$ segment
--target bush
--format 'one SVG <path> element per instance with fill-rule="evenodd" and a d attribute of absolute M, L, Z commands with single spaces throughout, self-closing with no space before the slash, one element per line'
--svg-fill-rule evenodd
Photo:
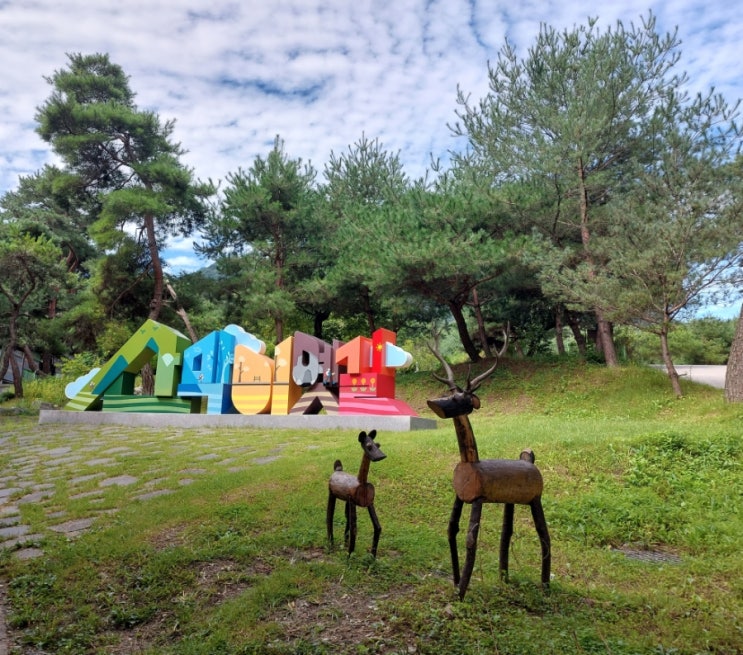
<path fill-rule="evenodd" d="M 61 366 L 62 376 L 69 380 L 73 380 L 88 373 L 94 368 L 102 366 L 103 362 L 100 357 L 92 353 L 88 352 L 78 354 L 70 358 L 64 360 Z"/>
<path fill-rule="evenodd" d="M 61 377 L 41 377 L 24 383 L 23 387 L 24 395 L 22 403 L 31 407 L 37 407 L 42 403 L 48 403 L 58 407 L 66 404 L 65 387 L 68 381 Z"/>
<path fill-rule="evenodd" d="M 735 332 L 736 321 L 708 317 L 676 325 L 669 335 L 669 349 L 674 362 L 692 365 L 725 365 Z M 655 364 L 662 363 L 659 336 L 631 327 L 621 327 L 616 330 L 616 340 L 630 361 L 641 364 Z"/>

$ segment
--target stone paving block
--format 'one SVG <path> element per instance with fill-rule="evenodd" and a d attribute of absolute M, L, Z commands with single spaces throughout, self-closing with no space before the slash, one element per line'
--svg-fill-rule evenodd
<path fill-rule="evenodd" d="M 103 477 L 107 474 L 100 472 L 76 477 L 71 478 L 69 481 L 70 484 L 75 485 L 83 483 L 101 477 Z"/>
<path fill-rule="evenodd" d="M 97 489 L 69 496 L 69 498 L 74 500 L 95 497 L 99 497 L 104 491 Z"/>
<path fill-rule="evenodd" d="M 134 484 L 138 481 L 138 478 L 130 475 L 121 475 L 116 477 L 107 478 L 99 482 L 99 486 L 103 487 L 116 486 L 126 486 Z"/>
<path fill-rule="evenodd" d="M 115 463 L 115 460 L 111 458 L 96 458 L 89 460 L 85 461 L 84 463 L 89 466 L 104 466 L 109 465 Z"/>
<path fill-rule="evenodd" d="M 72 447 L 57 447 L 59 448 L 44 449 L 41 454 L 42 454 L 54 457 L 58 457 L 66 454 L 72 451 Z"/>
<path fill-rule="evenodd" d="M 73 463 L 81 460 L 82 458 L 79 456 L 72 455 L 67 457 L 59 458 L 52 460 L 50 460 L 47 464 L 49 467 L 56 468 L 64 465 Z"/>
<path fill-rule="evenodd" d="M 39 502 L 44 499 L 51 497 L 55 493 L 49 489 L 45 491 L 38 491 L 28 494 L 17 500 L 17 504 L 22 504 L 35 503 Z"/>
<path fill-rule="evenodd" d="M 20 536 L 16 538 L 1 542 L 0 543 L 0 548 L 13 549 L 20 545 L 23 545 L 29 543 L 41 541 L 44 537 L 44 535 L 37 533 L 33 533 Z"/>
<path fill-rule="evenodd" d="M 0 539 L 6 539 L 14 537 L 18 537 L 24 535 L 28 533 L 30 529 L 28 525 L 16 525 L 0 528 Z"/>
<path fill-rule="evenodd" d="M 174 490 L 168 489 L 160 489 L 162 490 L 157 490 L 142 494 L 135 497 L 138 500 L 146 500 L 154 498 L 160 496 L 172 494 Z"/>
<path fill-rule="evenodd" d="M 52 531 L 65 534 L 66 536 L 78 534 L 88 529 L 93 524 L 94 520 L 93 518 L 85 518 L 81 519 L 75 519 L 49 527 Z"/>
<path fill-rule="evenodd" d="M 279 459 L 279 456 L 267 456 L 263 457 L 255 458 L 251 461 L 256 464 L 261 465 L 267 464 L 275 461 Z"/>

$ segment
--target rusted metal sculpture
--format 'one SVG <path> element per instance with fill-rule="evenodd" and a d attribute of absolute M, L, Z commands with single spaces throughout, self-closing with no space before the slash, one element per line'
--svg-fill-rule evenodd
<path fill-rule="evenodd" d="M 429 406 L 439 418 L 453 418 L 461 459 L 454 470 L 453 483 L 456 495 L 448 527 L 448 537 L 451 554 L 454 582 L 458 587 L 460 600 L 465 596 L 474 566 L 483 503 L 504 503 L 504 513 L 499 555 L 499 566 L 501 577 L 507 580 L 510 542 L 513 532 L 514 504 L 529 505 L 540 541 L 542 558 L 541 581 L 544 588 L 549 587 L 551 560 L 551 542 L 541 502 L 543 480 L 540 472 L 534 464 L 534 453 L 529 449 L 524 450 L 518 460 L 491 459 L 480 460 L 473 430 L 468 415 L 480 406 L 480 401 L 475 392 L 484 380 L 494 372 L 497 364 L 467 383 L 464 389 L 457 385 L 451 368 L 439 353 L 432 349 L 446 371 L 447 378 L 433 376 L 448 385 L 450 392 L 448 396 L 426 401 Z M 457 538 L 464 502 L 472 505 L 466 543 L 466 559 L 460 575 Z"/>
<path fill-rule="evenodd" d="M 374 440 L 376 436 L 376 430 L 371 430 L 368 434 L 362 431 L 358 436 L 358 440 L 363 450 L 363 454 L 358 475 L 354 475 L 343 471 L 341 460 L 335 460 L 334 471 L 329 480 L 329 493 L 326 518 L 328 539 L 333 545 L 333 518 L 337 499 L 346 502 L 345 515 L 346 519 L 345 536 L 349 556 L 354 551 L 357 532 L 357 520 L 356 507 L 364 507 L 368 509 L 374 531 L 371 553 L 376 558 L 378 544 L 382 529 L 374 507 L 375 487 L 367 479 L 371 462 L 376 462 L 386 458 L 385 454 Z"/>

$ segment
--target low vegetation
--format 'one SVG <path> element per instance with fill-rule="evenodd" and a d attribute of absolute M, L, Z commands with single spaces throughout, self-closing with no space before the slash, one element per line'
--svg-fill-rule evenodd
<path fill-rule="evenodd" d="M 482 408 L 472 419 L 482 457 L 516 457 L 524 446 L 533 448 L 545 479 L 544 507 L 553 542 L 553 580 L 547 594 L 539 586 L 539 546 L 527 509 L 518 507 L 508 583 L 497 575 L 501 508 L 485 506 L 475 570 L 465 601 L 456 600 L 445 533 L 452 501 L 451 478 L 458 452 L 451 422 L 439 421 L 437 430 L 378 434 L 387 459 L 372 466 L 370 478 L 377 488 L 376 509 L 383 527 L 377 560 L 368 553 L 372 525 L 360 510 L 356 551 L 349 559 L 341 543 L 329 548 L 325 536 L 326 484 L 336 457 L 351 471 L 358 466 L 360 454 L 354 431 L 224 430 L 144 430 L 134 428 L 46 425 L 41 435 L 34 416 L 4 416 L 0 464 L 7 487 L 22 476 L 48 490 L 42 501 L 16 504 L 22 520 L 38 538 L 30 544 L 44 551 L 41 557 L 21 560 L 10 548 L 0 552 L 0 571 L 11 654 L 86 653 L 162 655 L 283 654 L 492 654 L 731 655 L 743 652 L 743 562 L 739 554 L 743 532 L 740 428 L 743 406 L 724 403 L 722 391 L 686 383 L 684 399 L 675 400 L 663 373 L 638 367 L 611 369 L 592 365 L 506 362 L 481 390 Z M 400 374 L 397 394 L 430 418 L 424 401 L 443 390 L 427 373 Z M 95 518 L 90 528 L 75 536 L 49 530 L 56 522 Z M 131 484 L 101 486 L 100 468 L 111 479 L 126 475 Z M 336 535 L 342 534 L 342 512 L 336 512 Z M 6 507 L 29 490 L 17 491 Z"/>

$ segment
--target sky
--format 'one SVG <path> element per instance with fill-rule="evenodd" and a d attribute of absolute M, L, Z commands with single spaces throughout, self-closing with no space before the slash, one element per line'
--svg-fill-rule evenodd
<path fill-rule="evenodd" d="M 277 135 L 281 137 L 288 157 L 311 163 L 320 176 L 332 153 L 341 154 L 364 135 L 400 157 L 409 178 L 423 177 L 435 159 L 446 162 L 448 153 L 466 146 L 447 127 L 456 120 L 458 87 L 476 101 L 488 91 L 488 61 L 494 61 L 507 39 L 524 58 L 543 22 L 561 31 L 597 18 L 599 29 L 639 23 L 652 10 L 661 34 L 679 28 L 682 58 L 676 70 L 688 72 L 690 93 L 716 88 L 731 104 L 743 96 L 740 40 L 743 33 L 743 12 L 736 11 L 732 0 L 596 0 L 592 2 L 540 0 L 183 0 L 96 0 L 0 0 L 0 194 L 15 188 L 19 177 L 33 173 L 56 159 L 35 131 L 35 113 L 52 92 L 45 78 L 67 65 L 67 53 L 105 53 L 128 74 L 138 108 L 156 111 L 162 120 L 175 120 L 174 137 L 187 152 L 180 161 L 192 168 L 196 177 L 224 183 L 227 174 L 249 169 L 257 156 L 266 157 Z M 191 271 L 205 265 L 193 255 L 192 240 L 175 240 L 165 252 L 171 271 Z"/>

